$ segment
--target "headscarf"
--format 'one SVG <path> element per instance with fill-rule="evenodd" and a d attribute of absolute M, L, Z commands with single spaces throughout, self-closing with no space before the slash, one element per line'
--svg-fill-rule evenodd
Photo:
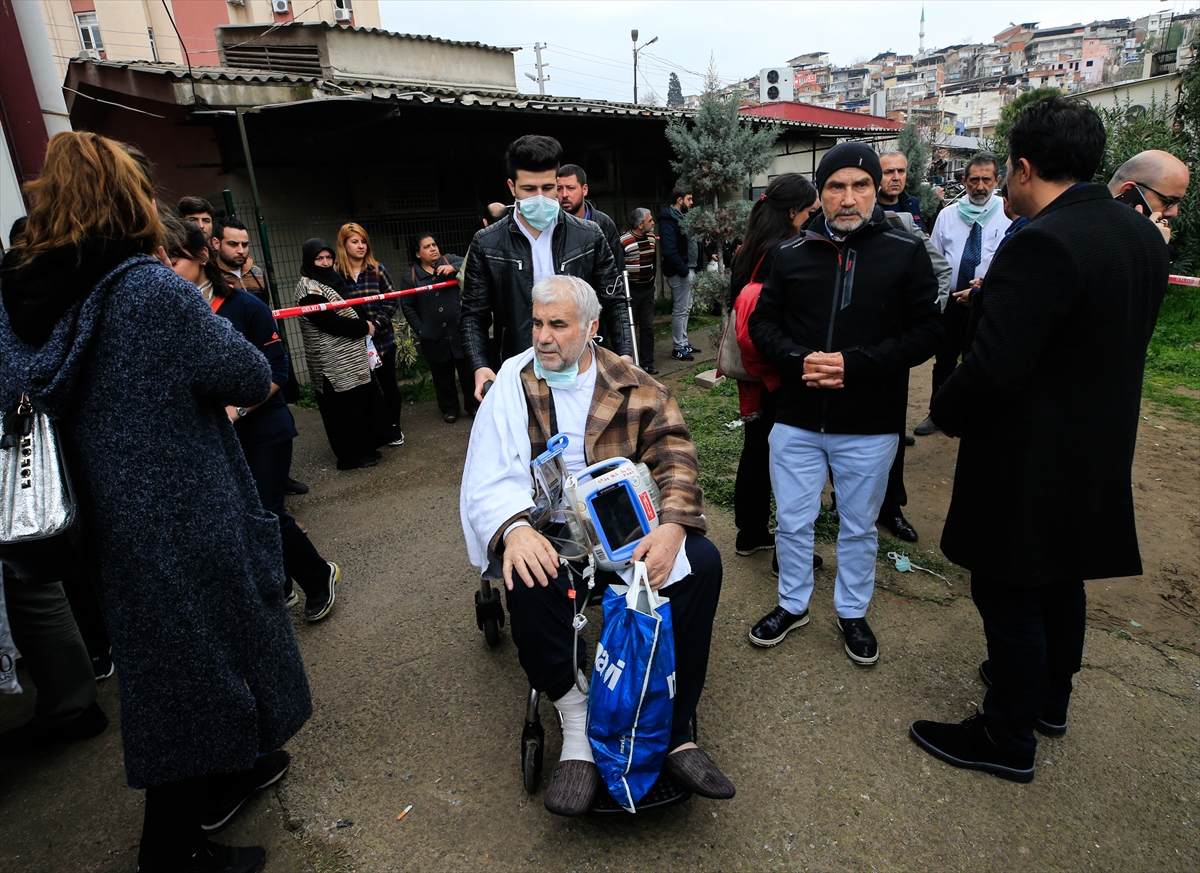
<path fill-rule="evenodd" d="M 332 289 L 343 299 L 349 299 L 348 290 L 341 274 L 332 266 L 320 267 L 315 264 L 315 259 L 323 250 L 327 250 L 332 256 L 336 249 L 321 238 L 312 238 L 303 243 L 302 253 L 301 275 L 314 280 Z"/>

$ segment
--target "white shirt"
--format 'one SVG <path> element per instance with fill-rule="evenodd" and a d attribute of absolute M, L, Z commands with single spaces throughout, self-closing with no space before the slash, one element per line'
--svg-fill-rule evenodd
<path fill-rule="evenodd" d="M 950 205 L 938 215 L 930 239 L 952 266 L 951 292 L 961 290 L 958 279 L 960 262 L 971 228 L 960 216 L 955 205 Z M 982 228 L 982 249 L 980 262 L 975 271 L 974 278 L 983 278 L 994 254 L 1012 221 L 1003 214 L 1002 201 Z M 993 199 L 1000 199 L 994 193 Z"/>
<path fill-rule="evenodd" d="M 551 387 L 552 396 L 559 433 L 565 434 L 569 442 L 563 454 L 563 463 L 569 473 L 577 474 L 586 467 L 585 445 L 587 418 L 594 392 L 596 380 L 597 365 L 594 354 L 588 369 L 578 375 L 574 389 Z"/>
<path fill-rule="evenodd" d="M 534 284 L 547 276 L 555 275 L 552 246 L 552 237 L 558 221 L 557 216 L 552 223 L 535 238 L 519 217 L 514 216 L 513 220 L 530 242 L 532 251 Z"/>

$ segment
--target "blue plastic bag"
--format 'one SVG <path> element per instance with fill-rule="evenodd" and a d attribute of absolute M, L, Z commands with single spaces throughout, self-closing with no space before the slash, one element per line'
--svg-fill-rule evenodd
<path fill-rule="evenodd" d="M 590 686 L 588 736 L 600 775 L 613 799 L 629 812 L 636 812 L 636 805 L 656 782 L 667 753 L 671 733 L 675 690 L 675 658 L 670 603 L 650 588 L 644 563 L 637 562 L 634 579 L 624 596 L 609 589 L 603 598 L 604 628 L 597 650 Z"/>

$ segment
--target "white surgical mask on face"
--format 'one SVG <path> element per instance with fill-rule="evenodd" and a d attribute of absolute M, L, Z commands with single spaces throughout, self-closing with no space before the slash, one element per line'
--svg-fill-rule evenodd
<path fill-rule="evenodd" d="M 533 228 L 540 231 L 547 229 L 557 217 L 561 206 L 557 200 L 538 194 L 531 197 L 516 201 L 516 206 L 520 213 Z"/>

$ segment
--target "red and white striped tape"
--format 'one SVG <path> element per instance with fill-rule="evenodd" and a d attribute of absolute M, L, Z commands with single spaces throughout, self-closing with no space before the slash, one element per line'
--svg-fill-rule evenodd
<path fill-rule="evenodd" d="M 1185 276 L 1179 275 L 1169 275 L 1169 284 L 1182 285 L 1189 286 L 1200 287 L 1200 277 Z"/>
<path fill-rule="evenodd" d="M 341 302 L 306 305 L 271 311 L 275 319 L 279 319 L 299 316 L 317 312 L 340 309 L 349 306 L 399 297 L 418 293 L 433 289 L 457 285 L 457 280 L 450 280 L 423 286 L 383 294 L 352 298 Z"/>

